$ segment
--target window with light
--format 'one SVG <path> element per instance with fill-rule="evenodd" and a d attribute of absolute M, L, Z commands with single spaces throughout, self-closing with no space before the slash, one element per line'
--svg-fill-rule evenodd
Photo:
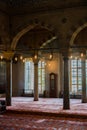
<path fill-rule="evenodd" d="M 74 60 L 70 60 L 70 93 L 73 94 L 81 94 L 82 92 L 82 67 L 81 60 L 77 60 L 73 59 Z"/>
<path fill-rule="evenodd" d="M 25 87 L 24 92 L 27 93 L 32 93 L 34 90 L 34 64 L 32 60 L 27 59 L 25 62 Z M 45 89 L 45 62 L 43 61 L 39 61 L 38 64 L 38 86 L 39 94 L 43 94 L 43 93 Z"/>
<path fill-rule="evenodd" d="M 24 92 L 27 93 L 32 93 L 34 88 L 34 65 L 32 60 L 26 59 L 25 64 L 25 87 Z"/>
<path fill-rule="evenodd" d="M 38 66 L 38 81 L 39 93 L 42 94 L 44 92 L 45 88 L 45 62 L 43 61 L 39 61 Z"/>

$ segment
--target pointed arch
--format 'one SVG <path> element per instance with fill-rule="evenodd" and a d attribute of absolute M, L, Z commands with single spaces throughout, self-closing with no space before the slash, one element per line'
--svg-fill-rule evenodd
<path fill-rule="evenodd" d="M 35 27 L 35 26 L 40 25 L 40 26 L 45 28 L 52 32 L 54 36 L 54 28 L 51 28 L 51 25 L 50 28 L 48 23 L 48 25 L 46 24 L 43 25 L 43 21 L 42 23 L 37 23 L 39 24 L 34 23 L 29 25 L 23 29 L 19 31 L 15 37 L 14 37 L 12 42 L 11 45 L 11 50 L 14 50 L 15 49 L 18 42 L 21 37 L 29 31 Z M 56 36 L 54 37 L 53 35 L 53 37 L 50 41 L 54 39 L 54 38 L 58 38 Z"/>
<path fill-rule="evenodd" d="M 33 29 L 34 26 L 32 25 L 30 25 L 28 26 L 22 30 L 14 37 L 11 45 L 11 49 L 14 50 L 16 47 L 18 40 L 26 33 L 30 30 Z"/>
<path fill-rule="evenodd" d="M 84 24 L 79 27 L 78 26 L 78 30 L 77 28 L 76 30 L 72 35 L 70 42 L 70 45 L 73 45 L 74 43 L 74 41 L 79 32 L 85 28 L 86 26 L 87 28 L 87 23 Z"/>

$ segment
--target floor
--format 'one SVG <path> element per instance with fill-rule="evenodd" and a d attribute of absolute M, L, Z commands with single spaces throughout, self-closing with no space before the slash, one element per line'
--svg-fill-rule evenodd
<path fill-rule="evenodd" d="M 81 103 L 81 100 L 79 99 L 70 99 L 70 110 L 63 110 L 63 99 L 53 98 L 39 98 L 39 101 L 33 101 L 33 98 L 25 97 L 16 97 L 12 98 L 12 106 L 8 106 L 6 109 L 6 112 L 2 113 L 0 116 L 0 130 L 87 130 L 87 103 Z"/>
<path fill-rule="evenodd" d="M 39 101 L 34 101 L 33 99 L 35 98 L 25 97 L 13 97 L 12 100 L 12 106 L 8 106 L 7 109 L 8 110 L 12 111 L 11 110 L 22 112 L 20 111 L 29 112 L 34 112 L 43 113 L 50 114 L 48 113 L 52 114 L 51 113 L 55 114 L 59 114 L 63 115 L 62 114 L 66 115 L 67 114 L 72 115 L 76 115 L 85 116 L 83 117 L 87 116 L 87 103 L 81 103 L 81 100 L 79 99 L 70 99 L 70 110 L 63 110 L 63 99 L 61 98 L 39 98 Z"/>

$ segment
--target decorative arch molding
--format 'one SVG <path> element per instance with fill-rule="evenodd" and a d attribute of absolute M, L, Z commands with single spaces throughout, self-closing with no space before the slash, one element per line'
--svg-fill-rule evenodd
<path fill-rule="evenodd" d="M 12 43 L 11 44 L 11 49 L 14 50 L 15 49 L 18 42 L 20 38 L 30 30 L 34 28 L 32 27 L 34 26 L 30 25 L 29 26 L 25 28 L 18 33 L 17 34 L 13 39 Z"/>
<path fill-rule="evenodd" d="M 36 26 L 38 25 L 47 29 L 53 33 L 53 37 L 55 35 L 55 28 L 53 28 L 51 24 L 47 24 L 45 22 L 42 22 L 40 24 L 36 18 L 35 21 L 33 23 L 30 22 L 30 24 L 27 24 L 27 26 L 25 27 L 24 26 L 23 27 L 22 26 L 20 28 L 18 28 L 19 32 L 15 36 L 13 39 L 11 44 L 11 50 L 14 50 L 16 48 L 16 46 L 20 38 L 25 34 Z M 24 27 L 24 28 L 23 28 Z M 22 28 L 22 29 L 21 28 Z"/>
<path fill-rule="evenodd" d="M 73 33 L 70 41 L 70 45 L 73 45 L 74 43 L 74 41 L 79 32 L 85 28 L 86 26 L 87 28 L 87 21 L 86 23 L 80 26 L 76 29 L 77 30 L 73 32 L 75 33 Z"/>

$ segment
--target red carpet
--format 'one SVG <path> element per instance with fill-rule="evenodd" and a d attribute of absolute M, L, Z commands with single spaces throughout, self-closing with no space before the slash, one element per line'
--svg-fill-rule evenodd
<path fill-rule="evenodd" d="M 0 115 L 0 130 L 87 130 L 87 119 L 78 119 L 72 118 L 74 119 L 68 118 L 63 118 L 65 117 L 58 118 L 60 117 L 56 117 L 42 116 L 44 115 L 40 116 L 36 115 L 36 116 L 31 115 L 19 114 L 8 114 L 4 113 L 6 114 Z"/>
<path fill-rule="evenodd" d="M 16 98 L 12 98 L 12 106 L 8 106 L 6 112 L 0 115 L 0 130 L 87 130 L 87 103 L 81 103 L 81 100 L 77 99 L 71 99 L 70 102 L 71 105 L 70 110 L 63 110 L 63 99 L 59 99 L 55 98 L 56 99 L 48 98 L 39 98 L 39 101 L 33 101 L 33 98 L 25 97 L 18 97 Z M 39 112 L 40 114 L 42 116 L 39 116 Z M 68 115 L 67 117 L 66 119 L 66 115 Z M 36 113 L 36 114 L 34 113 L 35 111 Z M 73 118 L 70 117 L 74 116 L 73 117 Z M 28 114 L 31 113 L 33 114 Z"/>
<path fill-rule="evenodd" d="M 87 118 L 87 103 L 81 103 L 81 100 L 79 99 L 70 99 L 70 110 L 63 110 L 63 99 L 55 98 L 39 98 L 39 101 L 33 101 L 33 98 L 27 97 L 17 97 L 15 98 L 16 97 L 12 98 L 12 106 L 8 106 L 7 108 L 8 112 L 10 109 L 10 111 L 27 112 L 32 112 L 40 114 L 45 113 L 43 114 L 47 113 L 46 114 L 48 113 L 49 115 L 49 113 L 53 115 L 55 114 L 55 115 L 59 114 L 60 115 L 67 115 L 65 116 L 69 115 L 81 117 L 81 116 Z"/>

